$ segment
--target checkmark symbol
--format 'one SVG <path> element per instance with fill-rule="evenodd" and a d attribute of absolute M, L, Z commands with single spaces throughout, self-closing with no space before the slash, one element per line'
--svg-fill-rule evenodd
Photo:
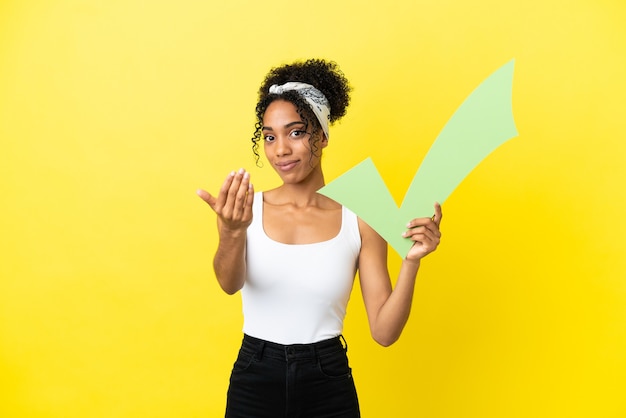
<path fill-rule="evenodd" d="M 497 70 L 480 84 L 465 100 L 445 125 L 423 160 L 412 181 L 399 209 L 372 160 L 368 158 L 318 191 L 350 209 L 379 233 L 400 256 L 406 256 L 413 243 L 400 235 L 406 230 L 406 223 L 416 217 L 432 216 L 434 202 L 443 203 L 468 174 L 497 147 L 518 135 L 512 112 L 512 84 L 514 61 L 512 60 Z"/>

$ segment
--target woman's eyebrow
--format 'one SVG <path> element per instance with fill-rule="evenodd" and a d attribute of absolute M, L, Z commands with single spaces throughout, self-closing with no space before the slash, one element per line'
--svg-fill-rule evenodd
<path fill-rule="evenodd" d="M 305 123 L 301 121 L 296 121 L 289 123 L 283 127 L 287 128 L 291 127 L 295 125 L 305 125 Z"/>
<path fill-rule="evenodd" d="M 294 121 L 285 125 L 284 128 L 289 128 L 296 125 L 305 125 L 305 123 L 301 121 Z M 273 131 L 273 128 L 269 126 L 263 126 L 262 129 L 263 130 Z"/>

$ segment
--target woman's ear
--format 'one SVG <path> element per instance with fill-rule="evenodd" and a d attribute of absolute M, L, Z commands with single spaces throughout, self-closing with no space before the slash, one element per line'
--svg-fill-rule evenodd
<path fill-rule="evenodd" d="M 328 144 L 328 139 L 325 134 L 326 133 L 322 132 L 320 142 L 320 148 L 325 148 Z"/>

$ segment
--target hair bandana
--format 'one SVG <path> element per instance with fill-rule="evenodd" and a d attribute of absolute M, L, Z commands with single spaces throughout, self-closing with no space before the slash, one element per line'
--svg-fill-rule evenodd
<path fill-rule="evenodd" d="M 281 94 L 287 91 L 295 91 L 306 101 L 318 120 L 327 139 L 329 138 L 329 129 L 330 107 L 329 102 L 322 92 L 313 86 L 305 83 L 295 82 L 289 82 L 282 85 L 272 85 L 269 90 L 269 93 L 274 94 Z"/>

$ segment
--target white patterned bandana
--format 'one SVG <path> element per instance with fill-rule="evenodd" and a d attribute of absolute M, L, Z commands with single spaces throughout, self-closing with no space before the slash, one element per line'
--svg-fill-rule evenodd
<path fill-rule="evenodd" d="M 327 139 L 329 138 L 329 130 L 330 108 L 329 102 L 322 92 L 313 86 L 305 83 L 295 82 L 289 82 L 282 85 L 272 85 L 269 90 L 269 93 L 274 94 L 280 94 L 291 90 L 295 91 L 306 101 L 318 120 Z"/>

